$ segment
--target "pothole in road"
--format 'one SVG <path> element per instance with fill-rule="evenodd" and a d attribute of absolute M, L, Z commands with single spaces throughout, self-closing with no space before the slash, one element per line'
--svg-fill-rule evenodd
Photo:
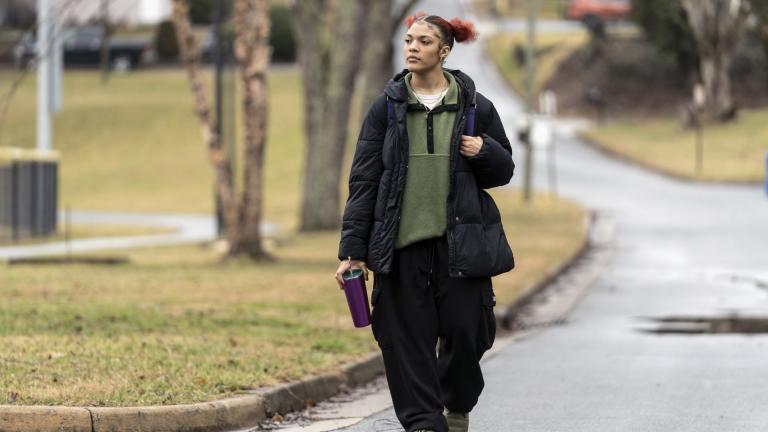
<path fill-rule="evenodd" d="M 745 274 L 739 274 L 725 273 L 727 274 L 722 274 L 716 277 L 721 278 L 733 283 L 740 284 L 745 284 L 753 286 L 759 289 L 768 290 L 768 281 L 751 275 Z"/>
<path fill-rule="evenodd" d="M 653 321 L 659 323 L 658 327 L 649 329 L 640 329 L 639 331 L 648 333 L 661 334 L 768 334 L 768 317 L 748 317 L 733 315 L 717 317 L 674 316 L 658 318 L 649 318 Z"/>

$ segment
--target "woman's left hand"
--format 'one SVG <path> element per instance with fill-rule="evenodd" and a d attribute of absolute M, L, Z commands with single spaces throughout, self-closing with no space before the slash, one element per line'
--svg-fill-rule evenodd
<path fill-rule="evenodd" d="M 483 144 L 483 138 L 478 136 L 472 136 L 462 135 L 459 150 L 462 155 L 467 157 L 471 157 L 476 155 L 480 150 Z"/>

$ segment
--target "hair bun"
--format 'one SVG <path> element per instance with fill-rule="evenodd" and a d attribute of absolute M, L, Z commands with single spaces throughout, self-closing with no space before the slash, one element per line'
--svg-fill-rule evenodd
<path fill-rule="evenodd" d="M 478 39 L 478 33 L 475 29 L 474 25 L 471 21 L 467 20 L 463 20 L 459 18 L 454 18 L 449 21 L 453 29 L 455 41 L 460 43 L 467 42 L 472 42 Z"/>

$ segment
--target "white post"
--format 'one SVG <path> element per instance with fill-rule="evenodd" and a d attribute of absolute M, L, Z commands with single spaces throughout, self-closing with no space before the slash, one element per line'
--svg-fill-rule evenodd
<path fill-rule="evenodd" d="M 63 58 L 64 30 L 62 23 L 58 20 L 52 24 L 51 27 L 53 31 L 52 38 L 51 85 L 51 103 L 49 111 L 52 114 L 59 112 L 62 107 L 62 90 L 63 68 Z"/>
<path fill-rule="evenodd" d="M 42 152 L 52 150 L 51 135 L 50 98 L 51 77 L 52 67 L 50 36 L 51 25 L 50 4 L 50 0 L 37 0 L 37 23 L 38 27 L 37 44 L 37 149 Z"/>

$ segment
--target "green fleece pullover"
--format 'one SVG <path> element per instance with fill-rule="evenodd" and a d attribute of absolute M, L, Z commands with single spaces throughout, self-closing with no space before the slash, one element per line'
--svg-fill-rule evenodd
<path fill-rule="evenodd" d="M 443 235 L 447 226 L 447 198 L 449 190 L 449 164 L 451 136 L 457 110 L 445 110 L 449 106 L 458 104 L 458 84 L 451 73 L 442 71 L 449 82 L 449 88 L 443 100 L 430 111 L 412 109 L 420 104 L 411 87 L 411 73 L 406 74 L 404 78 L 408 93 L 408 103 L 412 108 L 408 110 L 406 122 L 409 144 L 409 160 L 398 231 L 394 248 L 401 248 L 417 241 Z"/>

